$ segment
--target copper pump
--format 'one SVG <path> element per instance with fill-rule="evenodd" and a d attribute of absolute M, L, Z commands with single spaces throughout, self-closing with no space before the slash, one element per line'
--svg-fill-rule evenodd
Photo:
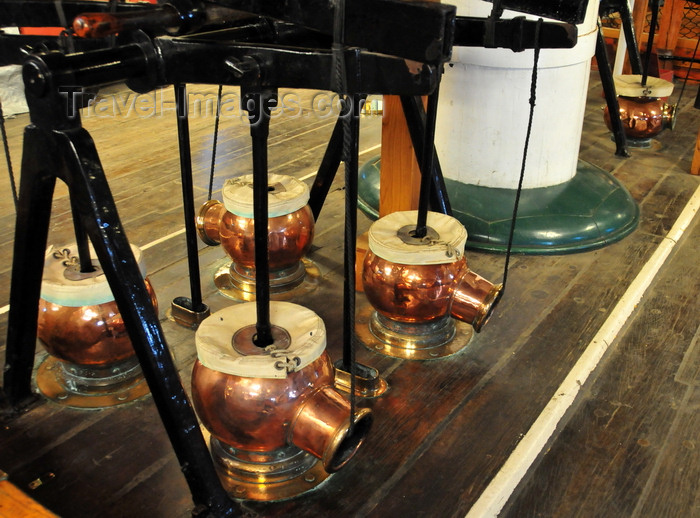
<path fill-rule="evenodd" d="M 270 288 L 272 293 L 291 290 L 303 282 L 306 274 L 302 260 L 311 247 L 314 233 L 314 218 L 308 203 L 309 191 L 305 184 L 289 176 L 269 174 L 268 179 L 268 255 L 270 275 Z M 244 293 L 255 292 L 255 267 L 254 222 L 252 211 L 252 174 L 228 180 L 222 191 L 224 202 L 209 200 L 202 206 L 196 219 L 196 225 L 200 239 L 208 245 L 221 244 L 232 261 L 227 273 L 229 282 Z M 220 289 L 225 288 L 226 282 L 216 282 Z M 242 300 L 251 300 L 245 296 Z"/>
<path fill-rule="evenodd" d="M 256 347 L 252 341 L 255 334 L 255 309 L 253 303 L 238 304 L 215 313 L 201 324 L 196 336 L 198 358 L 194 366 L 192 380 L 193 403 L 202 423 L 211 434 L 212 454 L 225 487 L 236 497 L 258 500 L 275 500 L 290 497 L 312 488 L 351 459 L 368 433 L 372 419 L 370 409 L 358 409 L 351 427 L 350 403 L 333 388 L 334 368 L 325 349 L 325 328 L 321 320 L 310 310 L 291 303 L 272 301 L 270 306 L 274 343 L 266 348 Z"/>
<path fill-rule="evenodd" d="M 414 238 L 411 233 L 415 226 L 416 210 L 394 213 L 377 220 L 369 230 L 369 249 L 364 259 L 362 277 L 364 292 L 375 313 L 366 319 L 367 323 L 357 327 L 361 339 L 370 348 L 391 356 L 413 359 L 428 359 L 452 354 L 463 347 L 471 337 L 472 330 L 467 329 L 460 333 L 450 316 L 468 324 L 477 332 L 482 329 L 499 301 L 502 285 L 495 285 L 469 269 L 463 253 L 466 240 L 466 230 L 455 218 L 441 214 L 428 212 L 428 234 L 422 238 Z"/>
<path fill-rule="evenodd" d="M 652 137 L 657 135 L 666 128 L 672 129 L 675 125 L 675 105 L 667 104 L 666 99 L 673 93 L 673 83 L 660 78 L 640 75 L 619 75 L 614 78 L 620 117 L 625 135 L 635 144 L 639 147 L 645 147 Z M 604 120 L 609 130 L 613 131 L 608 108 L 604 106 Z"/>
<path fill-rule="evenodd" d="M 37 375 L 37 385 L 45 396 L 65 405 L 86 408 L 95 408 L 120 404 L 148 394 L 148 390 L 124 323 L 105 277 L 95 260 L 91 272 L 80 272 L 75 244 L 61 249 L 50 248 L 46 256 L 36 335 L 50 356 L 40 365 Z M 153 304 L 157 309 L 157 299 L 148 277 L 144 281 Z M 133 246 L 135 257 L 140 258 L 140 251 Z"/>
<path fill-rule="evenodd" d="M 394 321 L 412 323 L 429 322 L 449 315 L 471 325 L 478 333 L 486 323 L 499 301 L 502 285 L 492 283 L 469 269 L 465 257 L 454 262 L 430 265 L 411 265 L 391 263 L 369 252 L 365 258 L 362 278 L 365 292 L 370 303 L 379 313 Z"/>
<path fill-rule="evenodd" d="M 647 139 L 655 136 L 665 129 L 672 129 L 675 125 L 675 105 L 666 103 L 663 99 L 647 97 L 629 97 L 619 96 L 618 99 L 621 121 L 626 136 L 635 139 Z M 608 129 L 612 131 L 609 111 L 605 105 L 604 110 L 604 120 Z"/>

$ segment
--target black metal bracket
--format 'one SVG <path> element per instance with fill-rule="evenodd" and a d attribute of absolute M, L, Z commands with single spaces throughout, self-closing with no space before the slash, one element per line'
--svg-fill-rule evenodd
<path fill-rule="evenodd" d="M 588 2 L 593 0 L 498 0 L 502 8 L 563 21 L 574 24 L 578 24 L 583 22 L 588 4 Z"/>
<path fill-rule="evenodd" d="M 25 130 L 22 169 L 18 203 L 10 297 L 10 307 L 3 391 L 9 404 L 15 408 L 32 399 L 31 378 L 36 344 L 38 308 L 54 188 L 57 178 L 67 184 L 79 240 L 89 238 L 107 278 L 153 398 L 191 491 L 195 506 L 207 506 L 212 516 L 232 516 L 236 510 L 219 482 L 197 420 L 168 349 L 158 317 L 125 234 L 94 144 L 87 131 L 81 127 L 79 116 L 73 112 L 74 98 L 60 95 L 50 76 L 36 75 L 42 69 L 36 62 L 24 65 L 28 82 L 27 99 L 33 124 Z"/>
<path fill-rule="evenodd" d="M 611 67 L 601 29 L 599 26 L 598 30 L 595 53 L 596 59 L 605 97 L 616 147 L 616 155 L 622 157 L 630 157 L 627 145 L 627 140 L 621 120 L 619 105 Z"/>
<path fill-rule="evenodd" d="M 81 123 L 78 107 L 86 88 L 122 81 L 140 93 L 168 84 L 198 83 L 235 85 L 260 92 L 280 87 L 334 90 L 333 65 L 339 51 L 330 47 L 329 37 L 333 35 L 336 3 L 331 0 L 300 0 L 280 3 L 257 0 L 222 0 L 208 4 L 255 14 L 259 18 L 245 19 L 231 29 L 182 37 L 153 37 L 137 29 L 124 32 L 115 46 L 68 54 L 59 50 L 30 55 L 14 54 L 14 59 L 23 58 L 25 88 L 32 124 L 26 129 L 14 248 L 4 386 L 0 395 L 15 410 L 34 399 L 30 385 L 36 342 L 38 305 L 55 179 L 63 180 L 69 189 L 78 243 L 84 249 L 89 239 L 104 270 L 162 420 L 191 490 L 196 509 L 214 516 L 230 516 L 237 510 L 220 485 L 196 418 L 170 356 L 160 323 L 124 232 L 93 141 Z M 358 102 L 366 93 L 391 94 L 413 97 L 437 92 L 443 63 L 449 58 L 454 39 L 455 8 L 445 4 L 396 0 L 355 0 L 346 4 L 343 56 L 347 69 L 358 73 L 348 75 L 344 95 Z M 57 19 L 53 0 L 6 0 L 0 4 L 0 20 L 26 26 L 54 26 Z M 349 126 L 350 144 L 346 200 L 351 218 L 356 212 L 357 141 L 358 119 L 343 119 Z M 432 179 L 432 134 L 437 97 L 434 93 L 427 123 L 423 123 L 422 164 Z M 64 17 L 74 17 L 81 12 L 100 10 L 98 2 L 64 2 Z M 354 256 L 346 261 L 346 304 L 353 305 Z M 349 221 L 345 247 L 354 252 L 353 220 Z M 179 12 L 201 9 L 201 5 L 177 0 Z M 525 45 L 527 25 L 518 23 L 518 47 Z M 144 4 L 118 4 L 119 8 L 148 11 Z M 346 334 L 352 330 L 351 322 L 345 323 Z"/>
<path fill-rule="evenodd" d="M 472 47 L 505 48 L 518 52 L 535 46 L 535 32 L 537 21 L 519 17 L 495 20 L 481 18 L 457 16 L 456 21 L 454 47 Z M 540 48 L 571 48 L 577 43 L 577 26 L 566 23 L 547 22 L 541 25 L 540 34 Z"/>

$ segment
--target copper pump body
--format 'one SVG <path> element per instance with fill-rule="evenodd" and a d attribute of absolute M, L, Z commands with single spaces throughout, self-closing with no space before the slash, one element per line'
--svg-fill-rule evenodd
<path fill-rule="evenodd" d="M 654 137 L 667 128 L 673 129 L 675 122 L 675 105 L 668 104 L 662 98 L 650 97 L 636 97 L 618 96 L 620 116 L 624 131 L 626 136 L 636 139 L 645 139 Z M 607 128 L 612 131 L 609 111 L 606 105 L 604 111 L 604 118 Z"/>
<path fill-rule="evenodd" d="M 78 365 L 103 367 L 132 358 L 135 354 L 123 320 L 120 315 L 115 300 L 100 304 L 75 307 L 60 305 L 40 298 L 37 334 L 47 352 L 52 356 L 63 361 Z M 154 307 L 159 307 L 150 281 L 146 277 L 145 284 Z"/>
<path fill-rule="evenodd" d="M 292 373 L 282 379 L 250 378 L 222 373 L 206 367 L 198 360 L 194 364 L 192 384 L 194 406 L 205 427 L 220 441 L 232 447 L 249 452 L 271 452 L 293 445 L 321 459 L 325 470 L 330 473 L 338 470 L 351 458 L 364 436 L 348 437 L 350 409 L 349 402 L 333 388 L 334 370 L 328 354 L 324 352 L 319 358 L 299 371 Z M 369 409 L 363 409 L 357 420 L 367 426 L 371 415 Z"/>
<path fill-rule="evenodd" d="M 486 323 L 498 300 L 502 286 L 493 284 L 469 269 L 465 256 L 451 263 L 423 265 L 410 265 L 394 263 L 380 257 L 369 250 L 364 259 L 362 279 L 365 293 L 369 302 L 379 314 L 394 321 L 408 323 L 432 322 L 448 315 L 471 324 L 477 332 Z"/>
<path fill-rule="evenodd" d="M 220 244 L 235 264 L 245 269 L 254 271 L 254 219 L 238 216 L 226 210 L 221 202 L 211 200 L 201 207 L 197 222 L 197 226 L 200 238 L 209 245 Z M 271 272 L 290 268 L 298 264 L 310 249 L 313 239 L 315 222 L 310 207 L 306 205 L 290 214 L 268 218 L 268 247 L 269 267 Z"/>

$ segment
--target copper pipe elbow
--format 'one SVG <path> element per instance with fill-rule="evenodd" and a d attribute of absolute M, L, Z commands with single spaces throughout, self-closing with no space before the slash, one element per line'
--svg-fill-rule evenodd
<path fill-rule="evenodd" d="M 472 325 L 475 331 L 479 332 L 489 319 L 501 297 L 503 284 L 494 284 L 469 269 L 459 282 L 455 289 L 451 312 L 453 317 Z"/>
<path fill-rule="evenodd" d="M 210 246 L 215 246 L 220 244 L 220 236 L 219 227 L 223 216 L 227 211 L 224 205 L 217 200 L 210 199 L 201 206 L 195 221 L 199 238 L 206 244 Z"/>
<path fill-rule="evenodd" d="M 343 467 L 353 456 L 366 437 L 370 429 L 372 421 L 372 415 L 370 410 L 366 408 L 359 409 L 351 427 L 350 408 L 349 402 L 331 387 L 323 387 L 317 390 L 304 401 L 296 415 L 290 429 L 290 442 L 320 459 L 327 473 L 332 473 Z"/>

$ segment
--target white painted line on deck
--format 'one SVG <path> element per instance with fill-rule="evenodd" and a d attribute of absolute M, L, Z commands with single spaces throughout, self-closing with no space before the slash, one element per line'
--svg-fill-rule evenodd
<path fill-rule="evenodd" d="M 139 247 L 142 251 L 148 249 L 161 243 L 185 233 L 185 227 L 182 228 L 172 233 L 162 237 L 144 245 Z"/>
<path fill-rule="evenodd" d="M 590 374 L 596 367 L 609 346 L 615 339 L 621 328 L 630 317 L 662 266 L 698 211 L 700 204 L 700 187 L 698 187 L 673 226 L 623 295 L 607 319 L 541 413 L 498 472 L 466 515 L 466 518 L 490 518 L 498 515 L 517 486 L 551 437 L 567 409 L 571 406 Z"/>

